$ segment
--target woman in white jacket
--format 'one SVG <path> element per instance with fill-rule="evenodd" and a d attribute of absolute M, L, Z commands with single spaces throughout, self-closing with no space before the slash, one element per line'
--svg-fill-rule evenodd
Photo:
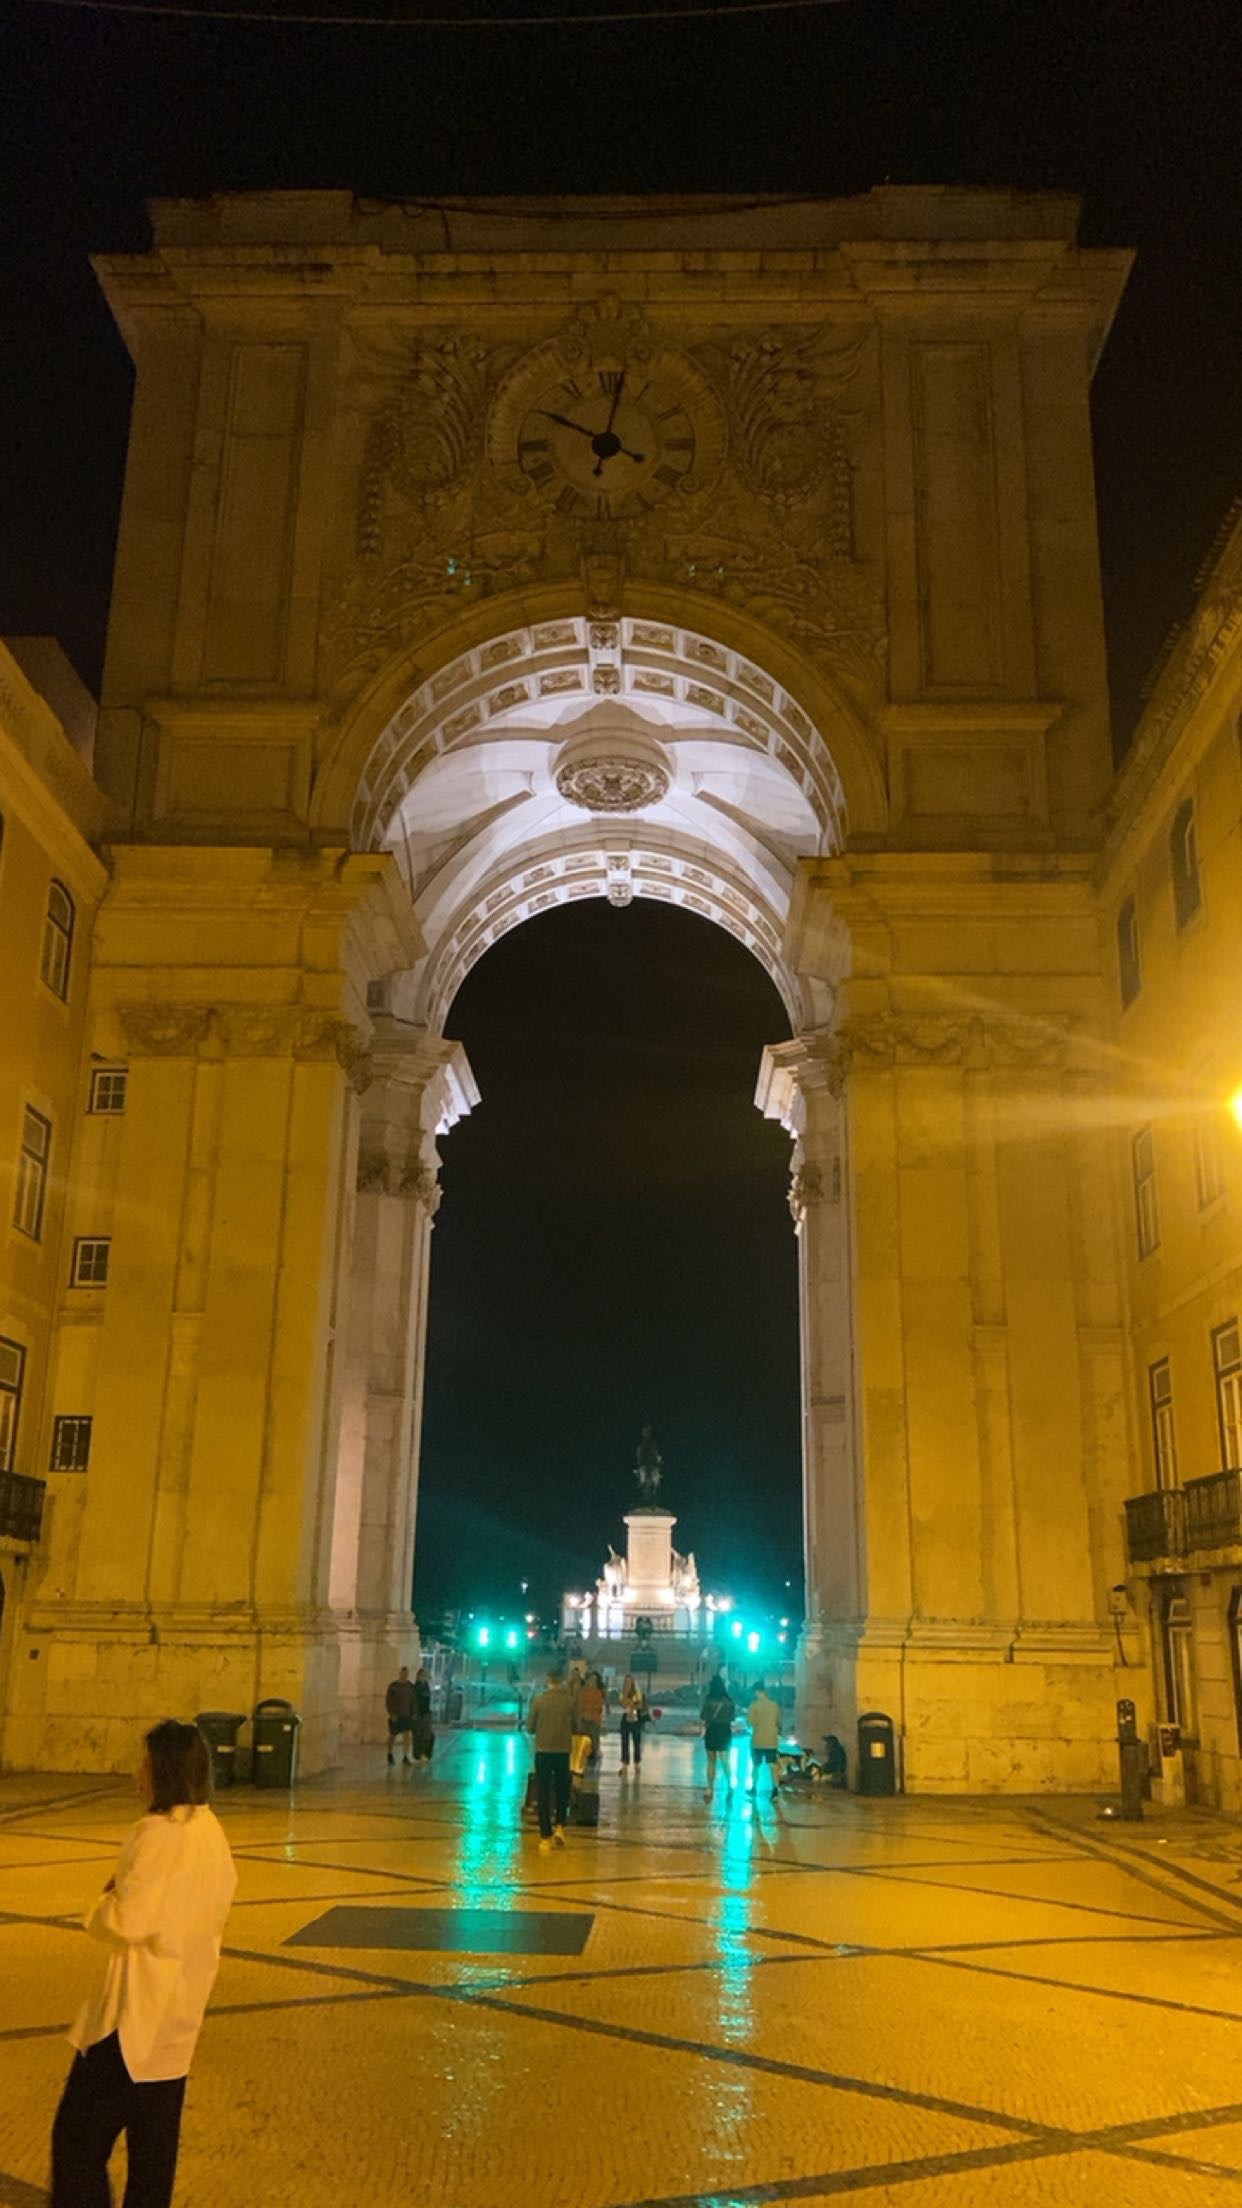
<path fill-rule="evenodd" d="M 195 1727 L 168 1719 L 147 1733 L 139 1787 L 150 1808 L 126 1837 L 113 1877 L 86 1919 L 86 1930 L 110 1949 L 104 1984 L 79 2014 L 68 2036 L 78 2052 L 65 2087 L 52 2134 L 52 2208 L 111 2208 L 106 2164 L 122 2130 L 127 2134 L 128 2174 L 123 2208 L 168 2208 L 173 2192 L 186 2078 L 219 1961 L 221 1936 L 237 1881 L 228 1842 L 208 1803 L 210 1771 L 205 1743 Z"/>

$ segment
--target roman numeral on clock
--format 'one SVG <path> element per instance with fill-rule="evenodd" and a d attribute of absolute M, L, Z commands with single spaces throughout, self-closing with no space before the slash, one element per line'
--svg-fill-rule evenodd
<path fill-rule="evenodd" d="M 617 371 L 599 370 L 598 375 L 598 383 L 604 394 L 611 399 L 617 395 L 621 388 L 624 380 L 624 371 Z"/>

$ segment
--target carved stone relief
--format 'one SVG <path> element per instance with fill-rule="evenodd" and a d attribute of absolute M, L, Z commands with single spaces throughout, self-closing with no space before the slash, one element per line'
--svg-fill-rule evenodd
<path fill-rule="evenodd" d="M 710 333 L 651 322 L 606 297 L 518 347 L 445 326 L 408 339 L 357 336 L 349 393 L 361 416 L 353 540 L 329 554 L 337 580 L 329 587 L 323 625 L 326 671 L 342 699 L 396 650 L 407 648 L 466 602 L 539 581 L 577 578 L 593 618 L 616 618 L 625 579 L 675 585 L 737 604 L 873 688 L 885 633 L 880 577 L 859 558 L 853 517 L 856 426 L 873 407 L 874 358 L 870 334 L 780 325 Z M 518 463 L 519 441 L 534 412 L 560 418 L 545 389 L 552 373 L 604 376 L 603 360 L 619 360 L 635 380 L 648 373 L 660 399 L 673 392 L 694 456 L 671 490 L 653 483 L 651 498 L 586 512 L 585 493 L 568 484 L 558 503 Z"/>

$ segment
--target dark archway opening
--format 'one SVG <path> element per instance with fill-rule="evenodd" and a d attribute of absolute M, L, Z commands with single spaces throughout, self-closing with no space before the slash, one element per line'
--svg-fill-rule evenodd
<path fill-rule="evenodd" d="M 596 900 L 542 914 L 505 936 L 466 978 L 446 1024 L 468 1051 L 484 1101 L 444 1147 L 443 1196 L 433 1248 L 414 1603 L 426 1632 L 448 1608 L 518 1607 L 523 1579 L 530 1609 L 552 1618 L 567 1587 L 592 1584 L 637 1495 L 630 1475 L 639 1428 L 651 1420 L 666 1462 L 663 1498 L 678 1514 L 677 1544 L 694 1549 L 704 1581 L 766 1608 L 801 1610 L 802 1547 L 796 1243 L 786 1203 L 788 1140 L 752 1104 L 761 1048 L 788 1035 L 788 1018 L 767 973 L 728 933 L 688 913 L 639 900 L 621 912 Z"/>

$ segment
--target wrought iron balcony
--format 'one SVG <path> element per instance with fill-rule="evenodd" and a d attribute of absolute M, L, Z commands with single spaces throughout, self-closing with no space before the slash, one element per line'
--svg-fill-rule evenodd
<path fill-rule="evenodd" d="M 1189 1551 L 1242 1543 L 1242 1472 L 1235 1466 L 1186 1482 L 1184 1487 L 1186 1544 Z"/>
<path fill-rule="evenodd" d="M 10 1471 L 0 1471 L 0 1535 L 19 1541 L 33 1543 L 39 1539 L 46 1482 Z"/>
<path fill-rule="evenodd" d="M 1149 1562 L 1160 1558 L 1183 1556 L 1186 1544 L 1186 1524 L 1183 1490 L 1169 1487 L 1129 1498 L 1125 1501 L 1127 1552 L 1131 1563 Z"/>

